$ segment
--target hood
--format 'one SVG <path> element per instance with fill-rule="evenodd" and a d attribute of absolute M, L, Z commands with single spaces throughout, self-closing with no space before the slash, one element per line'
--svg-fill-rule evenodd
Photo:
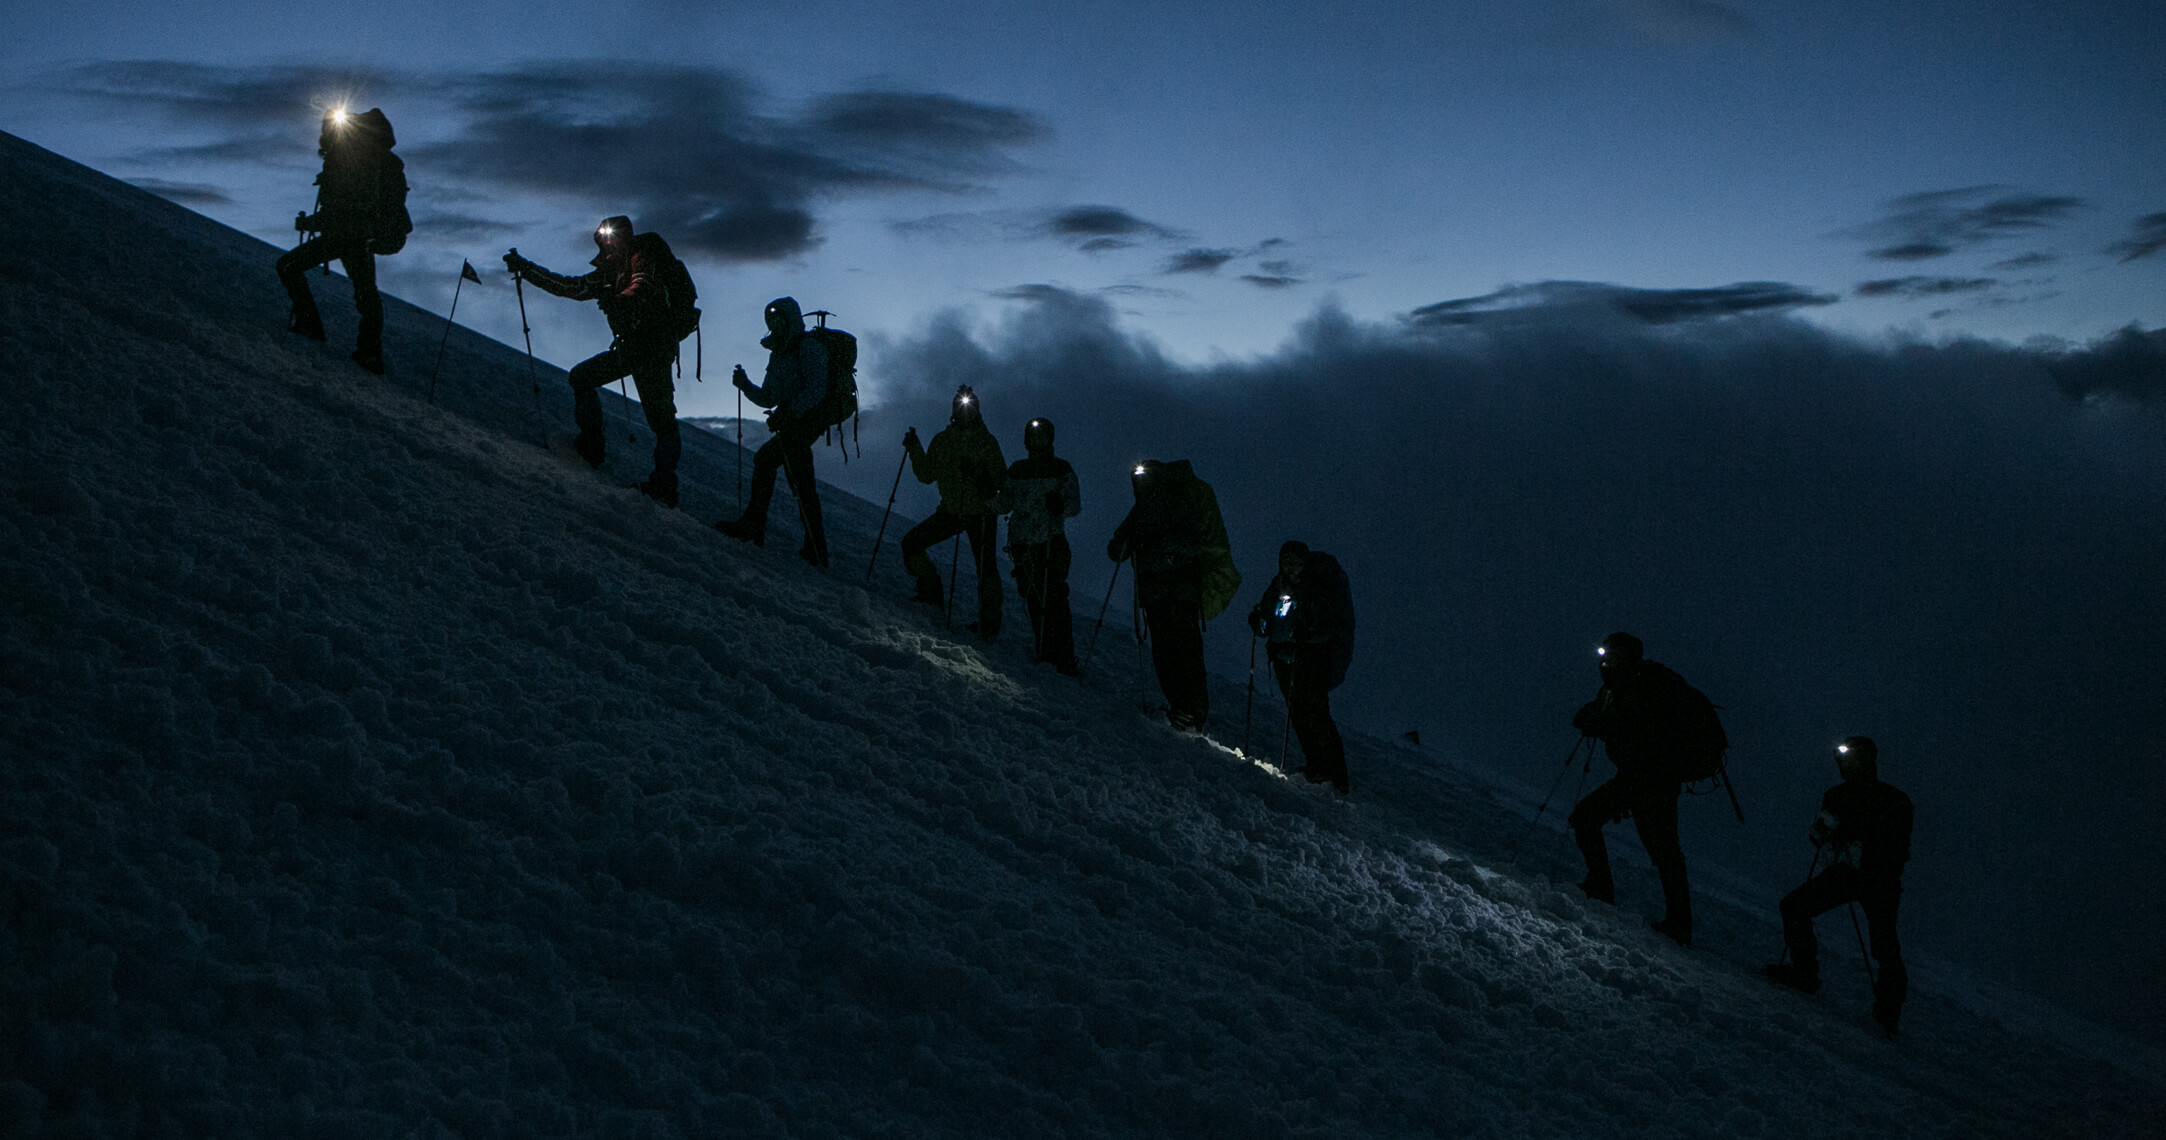
<path fill-rule="evenodd" d="M 784 296 L 771 301 L 764 310 L 763 317 L 769 327 L 769 335 L 760 341 L 761 346 L 774 350 L 782 343 L 775 334 L 778 325 L 787 333 L 801 333 L 803 329 L 803 317 L 801 307 L 794 297 Z"/>

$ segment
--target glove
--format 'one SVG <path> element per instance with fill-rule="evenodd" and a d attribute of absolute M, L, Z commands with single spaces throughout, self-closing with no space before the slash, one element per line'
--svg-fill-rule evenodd
<path fill-rule="evenodd" d="M 297 213 L 294 225 L 296 232 L 311 232 L 315 227 L 314 221 L 306 213 Z"/>
<path fill-rule="evenodd" d="M 1107 551 L 1109 559 L 1116 563 L 1124 561 L 1128 558 L 1129 552 L 1128 545 L 1118 537 L 1108 542 Z"/>
<path fill-rule="evenodd" d="M 1596 707 L 1595 702 L 1589 702 L 1576 712 L 1572 719 L 1572 725 L 1584 735 L 1593 735 Z"/>
<path fill-rule="evenodd" d="M 734 366 L 731 381 L 734 386 L 745 391 L 750 391 L 752 387 L 745 369 L 740 365 Z"/>
<path fill-rule="evenodd" d="M 1254 636 L 1261 637 L 1266 635 L 1265 609 L 1260 606 L 1252 609 L 1248 616 L 1248 622 Z"/>
<path fill-rule="evenodd" d="M 907 429 L 903 438 L 903 444 L 906 450 L 921 450 L 922 446 L 913 426 Z"/>
<path fill-rule="evenodd" d="M 532 263 L 514 250 L 505 254 L 502 259 L 509 272 L 523 276 L 525 270 L 531 267 Z"/>

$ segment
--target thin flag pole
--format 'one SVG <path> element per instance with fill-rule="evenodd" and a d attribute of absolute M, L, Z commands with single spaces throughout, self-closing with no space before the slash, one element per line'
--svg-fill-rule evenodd
<path fill-rule="evenodd" d="M 441 365 L 455 318 L 456 310 L 463 285 L 468 279 L 480 283 L 478 274 L 467 260 L 462 259 L 462 269 L 455 286 L 454 300 L 447 315 L 445 331 L 431 372 L 428 399 L 428 404 L 434 404 Z"/>

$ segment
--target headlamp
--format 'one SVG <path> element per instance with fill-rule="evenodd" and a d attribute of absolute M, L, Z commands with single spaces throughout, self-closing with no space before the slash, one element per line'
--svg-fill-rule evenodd
<path fill-rule="evenodd" d="M 1597 656 L 1606 656 L 1607 651 L 1606 647 L 1597 647 Z"/>
<path fill-rule="evenodd" d="M 1137 464 L 1132 471 L 1132 476 L 1139 477 L 1145 475 L 1145 467 L 1141 464 Z"/>
<path fill-rule="evenodd" d="M 1848 744 L 1839 744 L 1836 748 L 1836 753 L 1846 755 L 1852 750 Z"/>
<path fill-rule="evenodd" d="M 342 105 L 331 109 L 329 113 L 329 117 L 335 125 L 343 126 L 347 118 L 347 111 Z"/>

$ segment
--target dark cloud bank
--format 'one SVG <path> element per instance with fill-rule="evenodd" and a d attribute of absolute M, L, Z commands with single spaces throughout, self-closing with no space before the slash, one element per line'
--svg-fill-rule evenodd
<path fill-rule="evenodd" d="M 63 83 L 78 96 L 155 110 L 178 121 L 224 133 L 219 140 L 174 148 L 168 155 L 234 161 L 281 161 L 305 157 L 315 142 L 294 132 L 295 108 L 321 104 L 326 93 L 351 92 L 357 105 L 386 104 L 397 123 L 436 113 L 454 124 L 449 136 L 403 148 L 409 161 L 468 186 L 554 194 L 630 213 L 642 227 L 666 231 L 677 250 L 727 261 L 779 260 L 817 245 L 814 205 L 826 195 L 896 191 L 967 192 L 1017 169 L 1014 152 L 1043 138 L 1043 123 L 1027 112 L 923 92 L 863 91 L 823 95 L 788 116 L 770 113 L 758 88 L 732 71 L 615 61 L 539 63 L 487 74 L 356 72 L 316 67 L 229 68 L 161 62 L 106 62 L 73 69 Z"/>
<path fill-rule="evenodd" d="M 1849 731 L 1880 738 L 1889 777 L 1913 793 L 1921 813 L 1906 921 L 1919 944 L 2015 978 L 2092 1016 L 2157 1040 L 2166 1021 L 2166 920 L 2155 902 L 2166 864 L 2155 826 L 2166 805 L 2157 716 L 2166 656 L 2166 333 L 2130 330 L 2091 348 L 2031 349 L 1984 342 L 1864 344 L 1785 315 L 1830 299 L 1781 283 L 1664 291 L 1552 282 L 1424 307 L 1397 324 L 1362 324 L 1326 306 L 1270 357 L 1189 369 L 1122 328 L 1106 300 L 1041 285 L 1008 293 L 1015 305 L 989 329 L 953 312 L 874 356 L 891 401 L 867 423 L 937 425 L 953 384 L 974 384 L 1011 449 L 1027 416 L 1050 415 L 1086 483 L 1076 577 L 1079 606 L 1095 607 L 1108 577 L 1101 544 L 1130 498 L 1121 474 L 1133 459 L 1190 457 L 1217 488 L 1252 595 L 1281 539 L 1299 536 L 1340 555 L 1352 574 L 1361 615 L 1360 654 L 1338 706 L 1358 723 L 1394 732 L 1408 728 L 1540 791 L 1573 738 L 1566 718 L 1596 688 L 1590 647 L 1610 629 L 1629 628 L 1727 707 L 1746 827 L 1714 800 L 1687 805 L 1688 850 L 1781 884 L 1804 873 L 1803 829 L 1832 775 L 1827 746 Z M 1097 668 L 1133 669 L 1122 591 Z M 1214 654 L 1238 677 L 1246 645 L 1234 619 L 1213 623 Z"/>

